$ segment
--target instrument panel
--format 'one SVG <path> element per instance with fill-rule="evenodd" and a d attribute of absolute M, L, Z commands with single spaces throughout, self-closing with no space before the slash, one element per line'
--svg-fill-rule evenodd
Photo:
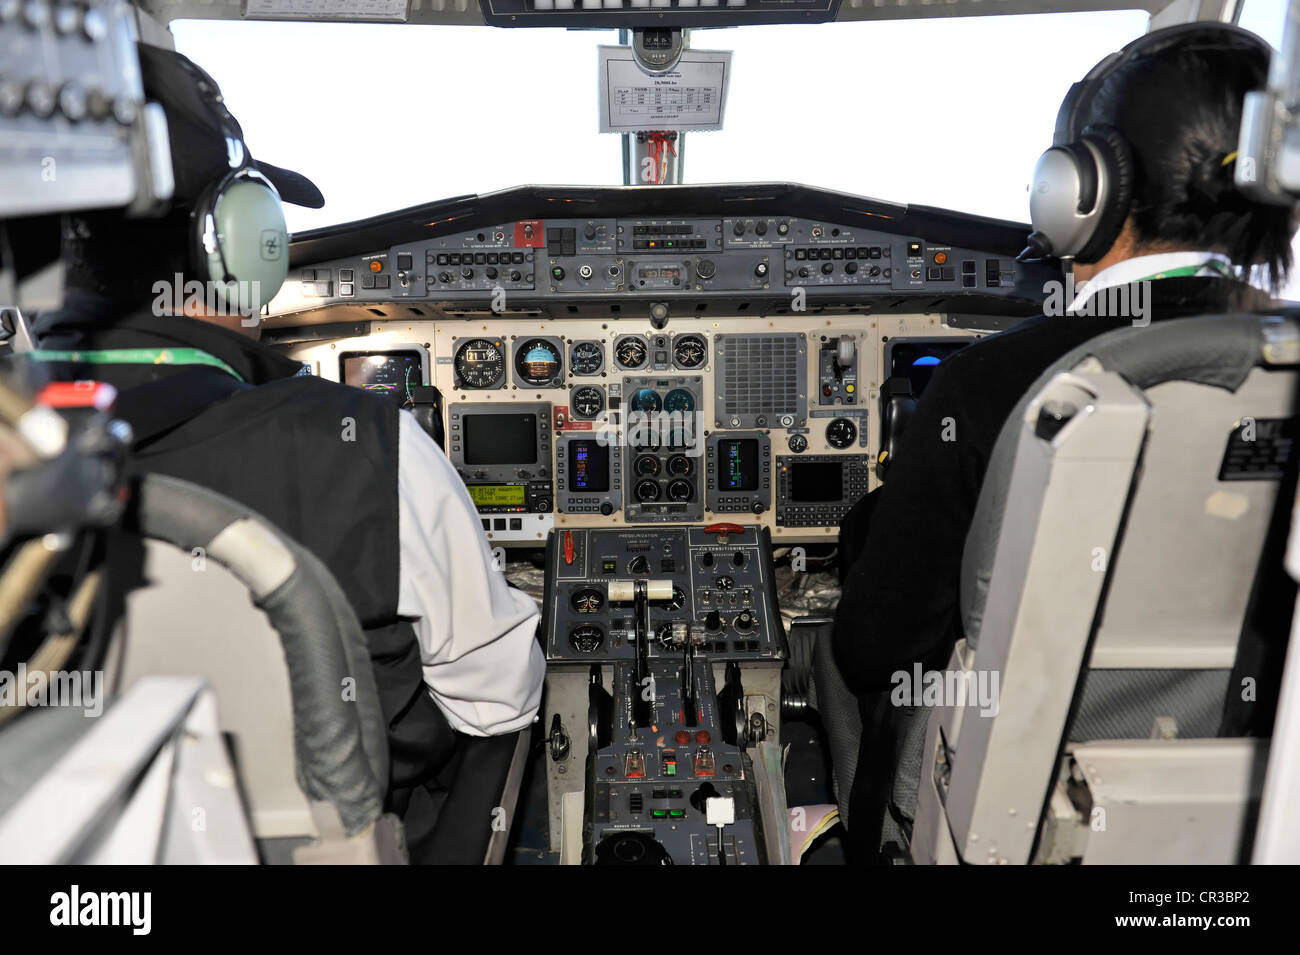
<path fill-rule="evenodd" d="M 779 543 L 833 540 L 844 515 L 884 474 L 894 432 L 880 424 L 907 394 L 918 394 L 949 341 L 961 344 L 1037 310 L 1052 269 L 1014 260 L 1017 226 L 932 210 L 923 212 L 798 186 L 627 189 L 534 187 L 414 208 L 385 218 L 295 238 L 291 280 L 271 304 L 266 336 L 322 377 L 360 381 L 339 362 L 342 356 L 368 356 L 376 377 L 361 384 L 398 397 L 411 391 L 414 362 L 385 352 L 423 349 L 422 381 L 440 391 L 447 454 L 468 486 L 492 542 L 539 546 L 553 530 L 727 522 L 764 529 Z M 591 209 L 588 217 L 534 217 L 537 209 Z"/>
<path fill-rule="evenodd" d="M 416 343 L 428 350 L 428 380 L 442 392 L 447 454 L 478 504 L 487 534 L 494 543 L 540 545 L 551 529 L 728 522 L 766 527 L 777 542 L 833 540 L 840 520 L 854 502 L 878 483 L 873 466 L 881 447 L 881 385 L 892 376 L 885 357 L 909 356 L 905 342 L 962 345 L 979 333 L 947 326 L 938 315 L 721 317 L 685 321 L 662 331 L 626 320 L 608 321 L 377 322 L 365 327 L 368 334 L 323 343 L 301 342 L 285 346 L 288 353 L 322 376 L 343 381 L 342 363 L 360 355 L 373 362 L 390 351 L 401 356 Z M 405 358 L 376 367 L 374 389 L 389 396 L 405 388 L 414 363 Z"/>

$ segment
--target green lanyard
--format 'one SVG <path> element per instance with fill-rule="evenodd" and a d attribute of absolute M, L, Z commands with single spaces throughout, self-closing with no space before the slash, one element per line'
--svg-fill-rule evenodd
<path fill-rule="evenodd" d="M 97 364 L 148 365 L 204 365 L 216 368 L 243 382 L 243 378 L 227 363 L 207 352 L 196 348 L 169 348 L 161 349 L 137 348 L 75 351 L 35 350 L 25 353 L 27 358 L 42 362 L 63 362 Z"/>
<path fill-rule="evenodd" d="M 1210 259 L 1202 263 L 1176 268 L 1149 275 L 1137 281 L 1148 281 L 1174 277 L 1190 277 L 1195 276 L 1207 269 L 1217 273 L 1220 277 L 1231 278 L 1235 277 L 1230 267 L 1216 259 Z"/>

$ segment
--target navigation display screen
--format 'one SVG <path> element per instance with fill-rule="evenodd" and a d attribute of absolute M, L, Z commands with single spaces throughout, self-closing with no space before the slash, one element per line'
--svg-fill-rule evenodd
<path fill-rule="evenodd" d="M 340 356 L 341 378 L 345 384 L 363 389 L 395 401 L 400 404 L 405 404 L 411 393 L 411 389 L 422 385 L 421 353 L 413 350 L 344 353 Z"/>
<path fill-rule="evenodd" d="M 758 461 L 758 440 L 752 439 L 726 439 L 718 442 L 719 473 L 719 488 L 724 491 L 753 491 L 759 487 Z"/>
<path fill-rule="evenodd" d="M 792 462 L 789 467 L 789 496 L 792 501 L 813 503 L 836 502 L 843 500 L 843 467 L 839 461 L 829 462 Z"/>
<path fill-rule="evenodd" d="M 472 413 L 464 415 L 464 460 L 467 465 L 527 465 L 536 463 L 538 458 L 537 437 L 538 424 L 536 415 L 515 413 L 489 414 Z"/>
<path fill-rule="evenodd" d="M 570 441 L 569 448 L 569 484 L 572 492 L 604 492 L 609 490 L 609 446 L 594 440 Z"/>

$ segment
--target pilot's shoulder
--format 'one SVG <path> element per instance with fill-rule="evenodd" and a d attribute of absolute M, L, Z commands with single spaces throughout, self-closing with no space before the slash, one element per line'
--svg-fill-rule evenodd
<path fill-rule="evenodd" d="M 1059 337 L 1059 318 L 1040 315 L 1027 318 L 1006 329 L 976 341 L 946 358 L 936 372 L 936 380 L 941 375 L 949 381 L 983 379 L 1004 370 L 1019 371 L 1041 351 L 1050 351 Z"/>
<path fill-rule="evenodd" d="M 281 405 L 293 405 L 300 404 L 318 409 L 336 407 L 379 416 L 389 416 L 396 411 L 396 405 L 390 400 L 367 391 L 313 375 L 298 375 L 269 382 L 256 389 L 269 401 Z"/>

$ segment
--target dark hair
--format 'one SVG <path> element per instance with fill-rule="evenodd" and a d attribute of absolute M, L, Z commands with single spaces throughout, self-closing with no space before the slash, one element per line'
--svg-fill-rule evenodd
<path fill-rule="evenodd" d="M 1156 245 L 1168 243 L 1223 252 L 1238 266 L 1266 266 L 1268 284 L 1275 290 L 1282 285 L 1292 263 L 1291 242 L 1295 229 L 1291 207 L 1254 202 L 1233 187 L 1234 164 L 1245 93 L 1264 87 L 1269 64 L 1266 56 L 1239 49 L 1190 48 L 1176 44 L 1132 61 L 1109 76 L 1085 108 L 1084 123 L 1106 123 L 1119 128 L 1134 150 L 1134 180 L 1131 216 L 1141 242 Z"/>
<path fill-rule="evenodd" d="M 176 209 L 159 218 L 131 218 L 116 210 L 77 213 L 65 217 L 62 244 L 67 289 L 108 300 L 119 312 L 147 308 L 155 297 L 154 284 L 162 279 L 172 284 L 176 272 L 186 277 L 190 271 L 190 217 L 187 209 Z"/>

